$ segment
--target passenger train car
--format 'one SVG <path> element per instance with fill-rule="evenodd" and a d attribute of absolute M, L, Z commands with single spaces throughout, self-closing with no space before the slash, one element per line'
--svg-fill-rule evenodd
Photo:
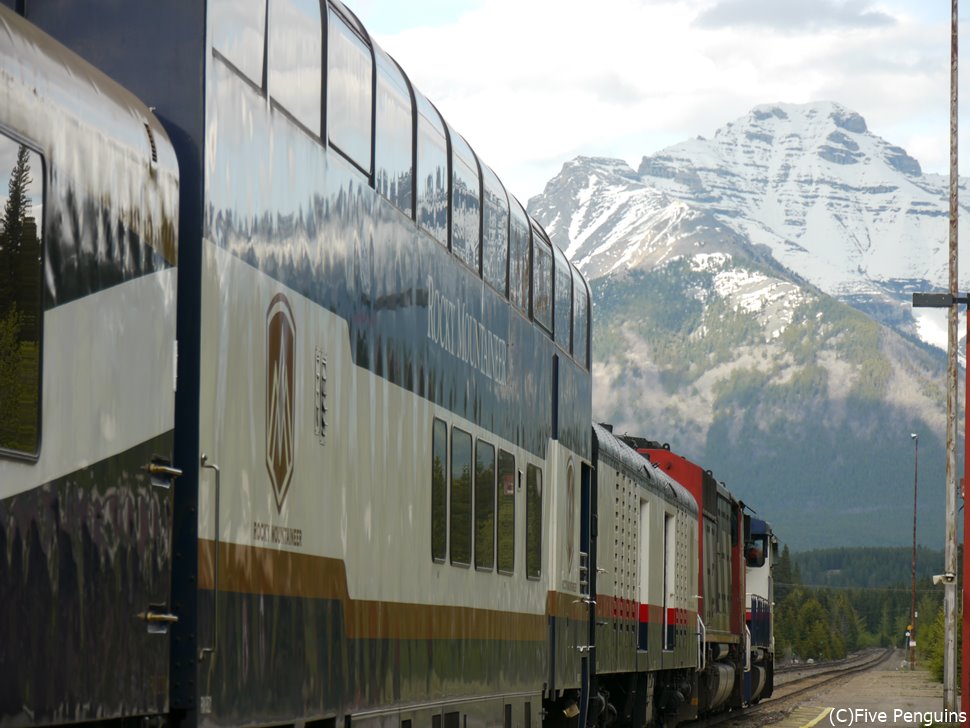
<path fill-rule="evenodd" d="M 697 634 L 733 636 L 743 604 L 700 605 L 702 537 L 711 505 L 591 420 L 589 285 L 484 162 L 338 0 L 210 0 L 206 3 L 31 2 L 0 0 L 0 170 L 9 176 L 0 219 L 0 676 L 0 726 L 72 724 L 446 728 L 672 724 L 724 704 L 725 657 Z M 720 530 L 741 512 L 728 494 L 714 506 Z M 743 578 L 734 560 L 716 578 Z"/>

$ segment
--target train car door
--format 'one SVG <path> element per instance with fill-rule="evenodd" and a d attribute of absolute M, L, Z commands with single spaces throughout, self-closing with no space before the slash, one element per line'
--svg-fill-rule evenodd
<path fill-rule="evenodd" d="M 0 7 L 0 96 L 0 188 L 6 191 L 0 225 L 0 493 L 0 724 L 31 725 L 149 717 L 168 711 L 169 628 L 178 618 L 170 601 L 173 466 L 177 241 L 172 234 L 178 219 L 176 158 L 158 120 L 135 98 L 19 16 Z"/>
<path fill-rule="evenodd" d="M 579 726 L 585 725 L 588 706 L 591 677 L 590 657 L 595 654 L 595 625 L 596 621 L 595 584 L 596 577 L 595 544 L 595 515 L 591 512 L 596 499 L 592 491 L 592 470 L 590 465 L 583 463 L 581 467 L 580 557 L 580 590 L 584 598 L 588 599 L 587 649 L 581 659 L 581 709 Z"/>

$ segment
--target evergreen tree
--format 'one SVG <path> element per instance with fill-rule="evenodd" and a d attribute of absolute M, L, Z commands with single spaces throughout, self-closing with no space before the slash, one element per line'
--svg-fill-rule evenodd
<path fill-rule="evenodd" d="M 32 179 L 30 175 L 29 153 L 26 147 L 21 145 L 18 150 L 17 160 L 11 173 L 8 183 L 8 195 L 0 221 L 0 290 L 0 313 L 6 314 L 15 299 L 16 287 L 16 275 L 21 267 L 20 259 L 25 247 L 24 235 L 31 209 L 29 190 Z"/>
<path fill-rule="evenodd" d="M 800 584 L 800 580 L 797 578 L 790 551 L 787 544 L 783 547 L 781 555 L 777 563 L 772 566 L 772 575 L 775 586 L 775 597 L 776 603 L 783 601 L 792 590 L 795 585 Z"/>
<path fill-rule="evenodd" d="M 796 650 L 803 659 L 831 659 L 844 656 L 844 647 L 840 640 L 830 627 L 830 616 L 818 599 L 813 597 L 805 601 L 798 613 L 797 622 L 797 628 L 798 638 L 796 644 Z"/>
<path fill-rule="evenodd" d="M 860 619 L 847 594 L 842 592 L 835 594 L 831 600 L 829 611 L 832 619 L 831 624 L 833 630 L 840 638 L 844 645 L 844 650 L 849 652 L 857 650 L 860 645 L 861 632 L 860 627 Z"/>
<path fill-rule="evenodd" d="M 21 144 L 8 184 L 8 196 L 0 216 L 0 414 L 0 446 L 28 452 L 35 451 L 38 439 L 37 414 L 39 393 L 41 282 L 41 249 L 37 222 L 32 216 L 30 151 Z"/>

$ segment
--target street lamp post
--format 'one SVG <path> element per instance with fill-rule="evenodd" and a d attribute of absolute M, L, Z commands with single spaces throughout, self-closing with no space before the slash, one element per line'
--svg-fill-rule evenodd
<path fill-rule="evenodd" d="M 956 354 L 955 336 L 950 333 L 948 351 L 946 498 L 946 529 L 944 574 L 940 575 L 944 588 L 944 709 L 957 711 L 956 663 L 957 659 L 957 613 L 956 602 L 957 572 L 956 463 L 955 444 L 957 383 L 950 376 Z M 953 293 L 913 293 L 913 307 L 948 308 L 953 319 L 958 305 L 967 305 L 967 341 L 970 346 L 970 293 L 961 296 Z M 970 365 L 966 369 L 964 445 L 964 535 L 965 547 L 970 526 L 970 510 L 966 486 L 970 481 Z M 970 621 L 965 614 L 962 624 L 963 643 L 960 658 L 964 667 L 961 683 L 964 697 L 970 695 Z M 964 559 L 964 602 L 970 590 L 970 559 Z M 966 728 L 970 728 L 970 710 L 964 710 L 963 715 L 968 719 L 962 723 Z"/>
<path fill-rule="evenodd" d="M 918 472 L 918 447 L 919 437 L 917 433 L 912 433 L 911 438 L 914 442 L 914 486 L 913 527 L 911 603 L 909 649 L 909 663 L 911 671 L 915 667 L 916 627 L 916 584 L 917 506 Z"/>

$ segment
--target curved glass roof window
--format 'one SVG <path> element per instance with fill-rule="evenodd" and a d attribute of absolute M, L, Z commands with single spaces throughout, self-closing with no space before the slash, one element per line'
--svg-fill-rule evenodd
<path fill-rule="evenodd" d="M 417 178 L 416 217 L 419 224 L 442 244 L 448 246 L 448 170 L 447 147 L 444 124 L 437 111 L 428 100 L 416 93 L 417 108 L 418 112 L 416 173 Z"/>
<path fill-rule="evenodd" d="M 509 297 L 512 302 L 519 310 L 528 316 L 531 286 L 531 277 L 530 226 L 528 218 L 524 210 L 515 197 L 511 195 L 510 200 L 511 217 L 510 222 L 509 283 Z"/>
<path fill-rule="evenodd" d="M 572 279 L 569 265 L 564 254 L 557 245 L 553 245 L 555 269 L 555 308 L 554 315 L 555 321 L 554 334 L 556 343 L 565 352 L 571 352 L 572 287 Z"/>
<path fill-rule="evenodd" d="M 466 141 L 453 130 L 449 130 L 450 134 L 452 154 L 452 250 L 463 262 L 477 272 L 480 270 L 479 263 L 481 224 L 481 190 L 477 159 Z"/>
<path fill-rule="evenodd" d="M 331 144 L 363 171 L 369 174 L 371 169 L 372 105 L 372 60 L 369 46 L 332 10 L 329 16 L 328 48 L 327 127 Z"/>
<path fill-rule="evenodd" d="M 300 123 L 316 135 L 320 135 L 322 79 L 322 32 L 319 0 L 271 0 L 268 51 L 268 88 L 270 95 Z"/>
<path fill-rule="evenodd" d="M 545 234 L 534 222 L 532 226 L 533 236 L 533 289 L 532 310 L 534 320 L 551 334 L 553 325 L 552 317 L 553 285 L 553 267 L 552 246 Z"/>
<path fill-rule="evenodd" d="M 213 48 L 258 87 L 262 86 L 264 34 L 266 15 L 266 6 L 264 0 L 213 0 L 209 4 L 208 20 Z"/>
<path fill-rule="evenodd" d="M 413 148 L 414 128 L 411 97 L 407 81 L 396 63 L 380 49 L 376 49 L 377 72 L 375 150 L 375 186 L 378 192 L 409 216 L 413 216 Z"/>
<path fill-rule="evenodd" d="M 503 295 L 507 296 L 507 282 L 509 235 L 509 205 L 506 191 L 495 173 L 486 164 L 481 164 L 483 183 L 483 277 L 489 284 Z"/>
<path fill-rule="evenodd" d="M 589 365 L 588 345 L 589 339 L 589 292 L 585 280 L 575 267 L 572 272 L 574 293 L 573 298 L 574 304 L 572 350 L 574 358 L 583 366 L 588 369 Z"/>

